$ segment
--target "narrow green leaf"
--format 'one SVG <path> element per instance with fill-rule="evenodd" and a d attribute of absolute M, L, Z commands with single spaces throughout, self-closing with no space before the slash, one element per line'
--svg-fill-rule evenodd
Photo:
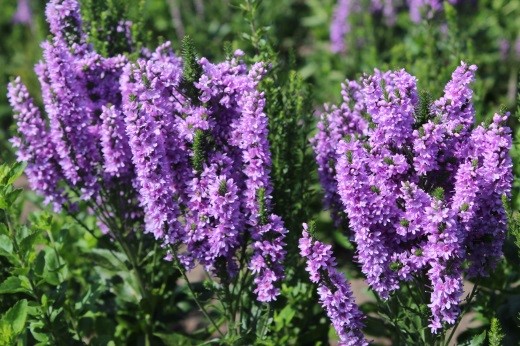
<path fill-rule="evenodd" d="M 41 277 L 43 275 L 45 268 L 45 253 L 44 251 L 40 251 L 37 256 L 34 263 L 34 272 L 36 275 Z"/>
<path fill-rule="evenodd" d="M 479 346 L 484 345 L 484 344 L 486 337 L 487 332 L 485 331 L 480 334 L 474 336 L 471 340 L 468 346 Z"/>
<path fill-rule="evenodd" d="M 154 333 L 154 335 L 161 339 L 166 346 L 189 346 L 194 344 L 196 340 L 190 338 L 184 335 L 177 333 L 172 333 L 168 334 L 164 333 Z"/>
<path fill-rule="evenodd" d="M 92 249 L 87 252 L 82 253 L 83 257 L 93 262 L 94 265 L 97 265 L 103 268 L 114 271 L 127 270 L 127 269 L 123 264 L 126 259 L 125 255 L 119 252 L 115 251 L 111 251 L 104 249 Z"/>
<path fill-rule="evenodd" d="M 53 250 L 49 249 L 48 251 L 45 251 L 45 267 L 44 272 L 42 276 L 45 281 L 50 284 L 55 286 L 60 284 L 61 281 L 59 276 L 59 272 L 65 265 L 59 265 L 58 258 L 56 254 Z"/>
<path fill-rule="evenodd" d="M 9 230 L 6 224 L 2 223 L 0 223 L 0 235 L 4 235 L 9 236 Z"/>
<path fill-rule="evenodd" d="M 0 294 L 25 293 L 30 293 L 30 291 L 26 280 L 22 280 L 18 277 L 14 276 L 8 277 L 5 281 L 0 284 Z"/>
<path fill-rule="evenodd" d="M 8 174 L 7 184 L 9 185 L 13 183 L 22 175 L 25 168 L 25 164 L 17 162 L 11 168 Z"/>
<path fill-rule="evenodd" d="M 41 231 L 35 231 L 34 233 L 30 234 L 21 240 L 20 245 L 20 249 L 21 253 L 25 255 L 25 253 L 33 249 L 33 246 L 40 237 L 41 233 Z"/>
<path fill-rule="evenodd" d="M 7 256 L 12 255 L 13 249 L 13 244 L 11 240 L 8 236 L 1 234 L 0 237 L 0 256 Z"/>

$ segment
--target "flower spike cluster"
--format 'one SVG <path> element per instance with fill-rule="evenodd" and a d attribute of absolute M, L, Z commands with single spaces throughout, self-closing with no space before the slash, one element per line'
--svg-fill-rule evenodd
<path fill-rule="evenodd" d="M 443 323 L 453 324 L 459 315 L 464 275 L 471 277 L 487 275 L 501 256 L 506 229 L 506 218 L 502 200 L 502 196 L 510 197 L 512 178 L 512 162 L 508 152 L 511 146 L 511 131 L 505 124 L 509 114 L 495 115 L 491 124 L 474 126 L 475 111 L 473 106 L 471 85 L 475 77 L 476 66 L 463 63 L 454 72 L 451 80 L 446 86 L 442 97 L 430 104 L 425 104 L 417 92 L 416 79 L 403 70 L 383 73 L 379 71 L 356 82 L 350 81 L 343 86 L 344 102 L 339 106 L 329 106 L 320 117 L 317 134 L 312 141 L 327 204 L 339 215 L 343 211 L 348 219 L 357 248 L 357 256 L 369 284 L 381 297 L 385 299 L 404 282 L 418 275 L 426 276 L 431 284 L 431 330 L 436 332 L 443 327 Z"/>
<path fill-rule="evenodd" d="M 271 161 L 268 139 L 268 120 L 264 111 L 266 98 L 257 88 L 266 71 L 266 65 L 261 62 L 249 67 L 242 60 L 243 52 L 238 51 L 228 60 L 215 64 L 204 58 L 196 60 L 193 54 L 184 60 L 173 53 L 168 41 L 152 52 L 145 52 L 133 63 L 121 55 L 103 57 L 90 45 L 82 27 L 79 5 L 76 0 L 51 0 L 45 10 L 53 37 L 43 44 L 43 60 L 36 67 L 41 86 L 47 119 L 41 116 L 19 79 L 11 84 L 9 93 L 10 101 L 17 114 L 19 137 L 12 139 L 20 161 L 28 161 L 28 173 L 31 185 L 58 209 L 80 199 L 88 203 L 105 231 L 118 224 L 151 233 L 158 241 L 172 249 L 188 269 L 199 263 L 224 280 L 237 274 L 239 257 L 248 246 L 252 247 L 249 266 L 254 275 L 258 300 L 267 302 L 275 299 L 280 293 L 278 286 L 284 276 L 285 240 L 286 230 L 280 217 L 271 213 L 272 183 L 270 179 Z"/>
<path fill-rule="evenodd" d="M 55 210 L 59 210 L 65 199 L 64 193 L 58 185 L 58 182 L 63 178 L 58 166 L 57 158 L 54 145 L 52 141 L 44 119 L 39 110 L 35 105 L 27 89 L 21 82 L 18 76 L 8 87 L 8 94 L 9 100 L 15 112 L 15 119 L 18 124 L 19 137 L 15 137 L 11 139 L 14 148 L 17 148 L 17 155 L 18 161 L 25 161 L 29 163 L 25 172 L 32 187 L 39 193 L 45 196 L 45 202 L 51 204 Z"/>
<path fill-rule="evenodd" d="M 319 300 L 331 321 L 340 339 L 339 344 L 345 346 L 365 346 L 369 344 L 361 331 L 363 324 L 362 322 L 363 316 L 354 300 L 350 286 L 343 275 L 336 268 L 336 262 L 330 246 L 313 239 L 309 232 L 308 225 L 303 223 L 303 235 L 300 239 L 299 243 L 300 255 L 305 258 L 307 264 L 306 269 L 310 276 L 310 280 L 318 285 Z"/>

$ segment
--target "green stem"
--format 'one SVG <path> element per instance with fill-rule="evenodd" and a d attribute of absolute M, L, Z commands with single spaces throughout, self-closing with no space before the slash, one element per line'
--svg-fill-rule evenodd
<path fill-rule="evenodd" d="M 459 325 L 462 318 L 469 309 L 472 301 L 477 292 L 479 281 L 478 279 L 475 283 L 471 292 L 466 299 L 468 301 L 467 302 L 464 309 L 459 316 L 454 326 L 453 327 L 448 339 L 444 345 L 448 346 L 454 335 L 456 330 Z"/>
<path fill-rule="evenodd" d="M 114 232 L 112 232 L 118 243 L 123 250 L 130 262 L 133 270 L 133 274 L 137 282 L 140 293 L 142 299 L 147 299 L 151 301 L 149 298 L 149 294 L 145 286 L 141 277 L 138 262 L 135 257 L 129 246 L 125 240 L 121 235 L 117 228 L 112 228 Z M 149 346 L 153 333 L 153 322 L 152 324 L 145 315 L 146 328 L 145 329 L 145 345 Z M 153 311 L 146 311 L 146 313 L 150 313 L 150 318 L 151 320 Z"/>
<path fill-rule="evenodd" d="M 187 276 L 185 271 L 182 267 L 176 253 L 172 247 L 171 249 L 174 260 L 175 265 L 180 272 L 182 276 L 186 282 L 188 288 L 195 302 L 203 314 L 213 326 L 220 336 L 224 338 L 224 334 L 220 330 L 216 323 L 204 307 L 199 301 L 191 284 Z"/>
<path fill-rule="evenodd" d="M 95 234 L 95 232 L 89 228 L 88 227 L 88 226 L 75 215 L 74 214 L 69 212 L 69 216 L 71 217 L 83 228 L 93 237 L 100 243 L 103 239 Z M 112 254 L 114 258 L 118 261 L 124 266 L 126 266 L 126 265 L 113 251 L 113 250 L 108 247 L 107 246 L 107 250 Z"/>
<path fill-rule="evenodd" d="M 232 312 L 233 322 L 237 328 L 236 332 L 240 335 L 240 322 L 242 315 L 242 306 L 240 297 L 244 286 L 244 281 L 247 276 L 249 271 L 246 266 L 246 270 L 243 272 L 239 271 L 237 274 L 233 284 L 233 288 L 231 294 L 232 298 L 230 302 L 230 308 Z M 245 261 L 246 261 L 247 239 L 244 239 L 239 262 L 240 264 L 239 268 L 244 268 Z M 238 293 L 236 294 L 234 293 L 238 286 Z M 236 321 L 238 318 L 238 324 Z M 235 304 L 232 303 L 235 302 Z"/>

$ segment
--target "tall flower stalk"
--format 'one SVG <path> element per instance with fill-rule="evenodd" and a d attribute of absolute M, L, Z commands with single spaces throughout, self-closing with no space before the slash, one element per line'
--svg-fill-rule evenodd
<path fill-rule="evenodd" d="M 253 291 L 259 302 L 273 302 L 280 293 L 280 282 L 284 278 L 285 236 L 287 232 L 281 218 L 272 212 L 271 156 L 268 139 L 268 120 L 265 111 L 265 96 L 257 87 L 266 72 L 266 64 L 245 65 L 240 49 L 223 62 L 217 64 L 198 57 L 190 39 L 184 39 L 181 58 L 174 53 L 168 41 L 153 51 L 143 50 L 135 62 L 123 55 L 103 56 L 96 52 L 82 26 L 78 3 L 73 0 L 52 0 L 46 10 L 52 36 L 43 46 L 43 59 L 36 68 L 41 84 L 46 117 L 34 105 L 19 78 L 10 85 L 10 101 L 17 114 L 19 133 L 13 140 L 20 161 L 27 161 L 31 186 L 58 210 L 63 208 L 70 213 L 85 203 L 97 218 L 101 230 L 117 242 L 129 258 L 129 268 L 136 276 L 142 299 L 151 298 L 150 286 L 140 269 L 141 259 L 136 257 L 135 238 L 141 238 L 140 231 L 150 235 L 167 251 L 166 260 L 174 260 L 174 266 L 184 274 L 199 264 L 221 283 L 227 305 L 233 295 L 244 291 L 244 285 L 254 285 Z M 229 307 L 229 321 L 236 319 L 238 306 Z M 146 329 L 148 343 L 153 332 L 152 320 Z M 153 317 L 153 308 L 146 312 Z"/>
<path fill-rule="evenodd" d="M 475 77 L 476 66 L 461 63 L 446 86 L 442 97 L 432 103 L 418 92 L 415 78 L 404 71 L 375 72 L 357 82 L 347 81 L 343 87 L 344 100 L 340 106 L 329 106 L 321 116 L 313 142 L 321 180 L 326 191 L 326 202 L 338 214 L 348 218 L 352 236 L 357 248 L 357 258 L 371 288 L 384 300 L 394 297 L 402 287 L 418 280 L 426 283 L 430 313 L 429 327 L 434 334 L 442 332 L 459 321 L 461 299 L 464 279 L 488 276 L 501 256 L 507 226 L 502 197 L 510 198 L 512 178 L 512 164 L 509 152 L 511 145 L 511 131 L 505 124 L 509 114 L 495 114 L 490 124 L 474 125 L 475 112 L 473 106 L 471 85 Z"/>

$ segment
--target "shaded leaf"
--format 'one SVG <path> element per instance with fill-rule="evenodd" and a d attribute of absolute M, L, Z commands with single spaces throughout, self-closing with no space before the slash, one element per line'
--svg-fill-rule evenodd
<path fill-rule="evenodd" d="M 19 301 L 10 309 L 6 312 L 1 321 L 10 324 L 13 331 L 17 336 L 24 330 L 28 312 L 28 303 L 26 299 L 24 299 Z"/>
<path fill-rule="evenodd" d="M 198 340 L 193 339 L 181 334 L 177 333 L 168 333 L 170 334 L 162 333 L 154 333 L 154 335 L 161 339 L 162 342 L 167 346 L 189 346 L 194 344 Z"/>
<path fill-rule="evenodd" d="M 18 277 L 14 276 L 8 277 L 5 281 L 0 284 L 0 294 L 25 293 L 30 293 L 29 286 L 26 280 L 22 280 Z"/>

